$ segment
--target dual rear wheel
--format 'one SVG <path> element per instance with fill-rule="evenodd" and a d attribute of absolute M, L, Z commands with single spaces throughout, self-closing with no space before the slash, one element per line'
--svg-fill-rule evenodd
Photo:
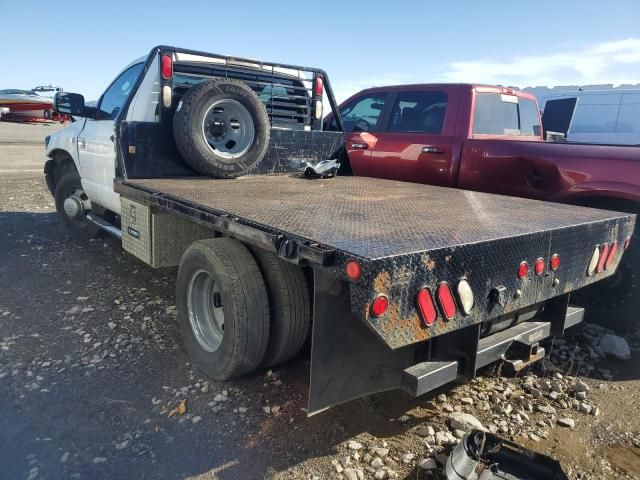
<path fill-rule="evenodd" d="M 278 260 L 275 254 L 258 249 L 250 250 L 238 241 L 230 238 L 218 238 L 198 241 L 192 244 L 184 254 L 179 268 L 176 290 L 179 325 L 185 346 L 199 368 L 215 380 L 226 380 L 249 372 L 261 366 L 270 366 L 289 360 L 300 351 L 308 335 L 311 315 L 308 289 L 302 269 Z"/>

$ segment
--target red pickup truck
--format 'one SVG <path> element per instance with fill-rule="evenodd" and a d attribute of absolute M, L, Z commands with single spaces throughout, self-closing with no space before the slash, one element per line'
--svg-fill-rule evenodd
<path fill-rule="evenodd" d="M 351 169 L 355 175 L 393 179 L 575 204 L 635 213 L 640 213 L 640 147 L 544 141 L 540 114 L 535 98 L 531 95 L 514 89 L 497 86 L 462 84 L 424 84 L 373 88 L 362 91 L 346 100 L 339 107 L 347 134 L 345 146 Z M 577 295 L 579 302 L 587 306 L 592 318 L 604 319 L 608 323 L 623 326 L 640 311 L 640 246 L 634 243 L 615 277 L 583 290 Z M 327 116 L 325 128 L 334 130 L 333 117 Z"/>

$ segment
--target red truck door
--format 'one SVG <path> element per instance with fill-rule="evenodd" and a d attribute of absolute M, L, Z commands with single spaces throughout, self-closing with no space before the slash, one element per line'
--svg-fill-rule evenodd
<path fill-rule="evenodd" d="M 452 149 L 458 102 L 457 95 L 450 95 L 445 91 L 436 87 L 416 87 L 409 90 L 398 91 L 393 97 L 381 132 L 375 134 L 376 140 L 371 156 L 371 175 L 376 177 L 448 186 L 455 184 Z"/>
<path fill-rule="evenodd" d="M 389 92 L 364 92 L 363 94 L 349 100 L 340 109 L 344 130 L 347 134 L 345 144 L 351 167 L 356 174 L 364 176 L 372 176 L 370 163 L 371 155 L 376 143 L 375 133 L 380 129 L 384 109 L 389 96 Z"/>

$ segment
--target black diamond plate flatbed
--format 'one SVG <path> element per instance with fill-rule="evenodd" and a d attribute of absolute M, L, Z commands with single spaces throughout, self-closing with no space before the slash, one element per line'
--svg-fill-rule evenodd
<path fill-rule="evenodd" d="M 127 184 L 187 202 L 208 210 L 237 217 L 243 220 L 337 249 L 365 259 L 375 259 L 493 240 L 621 218 L 630 216 L 612 212 L 455 189 L 364 177 L 340 177 L 323 180 L 284 176 L 250 176 L 233 180 L 191 179 L 164 179 L 128 180 Z"/>
<path fill-rule="evenodd" d="M 249 176 L 233 180 L 218 180 L 197 178 L 129 180 L 115 183 L 115 190 L 129 198 L 166 210 L 193 217 L 231 235 L 261 240 L 284 256 L 283 243 L 292 242 L 297 246 L 290 261 L 302 260 L 327 269 L 336 278 L 346 282 L 345 265 L 349 259 L 356 259 L 362 264 L 362 276 L 359 282 L 349 282 L 351 313 L 361 319 L 393 349 L 419 342 L 472 325 L 477 325 L 563 295 L 611 275 L 618 266 L 622 253 L 621 248 L 610 268 L 596 275 L 587 276 L 587 265 L 596 246 L 617 241 L 620 246 L 633 233 L 635 215 L 440 187 L 363 177 L 341 177 L 323 180 L 286 176 Z M 463 278 L 467 279 L 475 295 L 476 305 L 468 315 L 458 313 L 449 321 L 441 316 L 428 328 L 420 319 L 415 301 L 417 291 L 425 286 L 434 292 L 443 281 L 455 286 Z M 530 274 L 521 280 L 516 275 L 518 265 L 524 260 L 532 266 L 539 256 L 548 262 L 552 254 L 560 255 L 562 265 L 555 273 L 546 267 L 543 275 Z M 387 294 L 390 304 L 386 314 L 376 319 L 369 314 L 372 301 L 379 294 Z M 492 288 L 504 287 L 505 299 L 503 304 L 488 305 Z M 315 257 L 308 252 L 315 249 L 328 254 Z"/>

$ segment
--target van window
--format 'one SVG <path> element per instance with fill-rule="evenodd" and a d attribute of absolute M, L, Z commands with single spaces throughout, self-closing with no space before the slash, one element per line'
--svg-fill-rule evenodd
<path fill-rule="evenodd" d="M 477 93 L 475 100 L 475 108 L 473 130 L 475 134 L 537 136 L 540 131 L 540 125 L 536 103 L 531 99 L 495 93 Z"/>
<path fill-rule="evenodd" d="M 413 132 L 420 133 L 437 134 L 441 133 L 443 126 L 445 117 L 447 102 L 447 96 L 446 92 L 440 91 L 415 91 L 413 92 L 400 92 L 397 96 L 391 115 L 389 123 L 388 131 L 393 132 Z"/>
<path fill-rule="evenodd" d="M 582 103 L 582 99 L 580 99 L 573 118 L 570 131 L 572 133 L 614 133 L 615 131 L 619 108 L 619 104 L 586 104 Z"/>
<path fill-rule="evenodd" d="M 566 136 L 570 127 L 577 99 L 576 97 L 571 97 L 569 98 L 565 98 L 550 100 L 546 102 L 543 115 L 542 123 L 545 131 L 548 131 L 562 133 Z"/>
<path fill-rule="evenodd" d="M 623 97 L 618 116 L 616 127 L 616 133 L 640 133 L 640 93 L 636 94 L 625 94 Z"/>

